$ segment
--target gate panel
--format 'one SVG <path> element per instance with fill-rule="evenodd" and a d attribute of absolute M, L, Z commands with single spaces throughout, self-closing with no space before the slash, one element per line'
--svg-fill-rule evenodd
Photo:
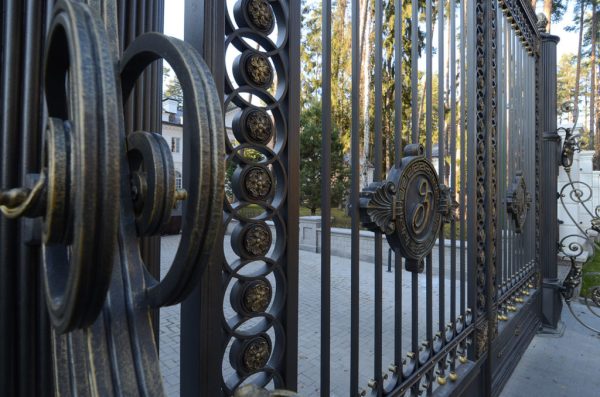
<path fill-rule="evenodd" d="M 491 394 L 498 395 L 518 361 L 513 358 L 521 356 L 540 325 L 540 266 L 539 262 L 540 144 L 538 85 L 539 34 L 532 10 L 525 4 L 500 1 L 497 15 L 498 103 L 498 187 L 499 197 L 504 204 L 499 218 L 498 235 L 499 256 L 497 261 L 495 313 L 498 320 L 498 337 L 493 341 L 489 359 L 492 364 Z"/>
<path fill-rule="evenodd" d="M 321 84 L 300 96 L 301 2 L 284 0 L 186 0 L 186 43 L 156 34 L 137 36 L 161 27 L 163 2 L 88 1 L 2 2 L 1 59 L 1 211 L 9 216 L 23 215 L 29 219 L 0 221 L 0 386 L 6 395 L 90 395 L 163 395 L 154 331 L 159 307 L 182 302 L 182 395 L 233 395 L 243 384 L 298 390 L 301 395 L 497 395 L 539 325 L 540 136 L 538 114 L 539 37 L 532 8 L 523 0 L 396 0 L 367 2 L 323 0 L 309 26 L 322 29 L 322 45 L 301 71 Z M 298 251 L 300 140 L 309 125 L 300 125 L 300 111 L 321 111 L 321 192 L 322 208 L 316 255 Z M 184 192 L 175 190 L 165 146 L 153 132 L 159 132 L 160 64 L 161 56 L 172 64 L 185 90 Z M 351 218 L 351 230 L 341 233 L 331 228 L 332 171 L 336 134 L 347 142 L 345 162 L 351 176 L 347 210 Z M 162 281 L 157 278 L 158 233 L 175 200 L 185 199 L 183 233 L 174 264 Z M 332 53 L 342 41 L 348 65 L 334 70 Z M 347 252 L 333 258 L 334 251 L 340 234 L 348 236 Z M 373 49 L 362 44 L 372 29 L 375 39 Z M 331 102 L 334 89 L 342 92 L 340 103 Z M 373 180 L 363 177 L 372 162 Z M 55 44 L 45 46 L 47 31 Z M 383 272 L 386 253 L 390 271 Z M 52 61 L 44 66 L 42 52 Z"/>

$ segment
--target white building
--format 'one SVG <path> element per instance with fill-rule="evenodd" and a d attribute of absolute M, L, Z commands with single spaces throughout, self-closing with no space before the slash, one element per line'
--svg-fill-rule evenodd
<path fill-rule="evenodd" d="M 183 158 L 183 146 L 184 141 L 183 132 L 183 112 L 181 104 L 178 100 L 170 98 L 163 99 L 162 114 L 162 135 L 171 149 L 176 175 L 176 186 L 179 190 L 182 186 Z M 233 107 L 227 113 L 225 123 L 228 134 L 232 139 L 231 127 L 233 118 L 236 112 L 237 107 Z"/>
<path fill-rule="evenodd" d="M 182 112 L 178 100 L 168 98 L 163 100 L 162 121 L 162 135 L 171 149 L 171 153 L 173 158 L 176 175 L 176 186 L 179 190 L 182 186 L 182 179 L 183 159 L 182 154 L 183 132 L 183 121 Z"/>

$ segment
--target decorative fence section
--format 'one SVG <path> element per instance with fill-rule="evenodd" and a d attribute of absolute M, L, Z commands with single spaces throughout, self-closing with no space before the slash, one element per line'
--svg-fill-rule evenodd
<path fill-rule="evenodd" d="M 600 286 L 593 282 L 599 279 L 600 272 L 585 272 L 585 267 L 591 263 L 599 248 L 598 237 L 600 233 L 600 203 L 597 202 L 600 196 L 600 173 L 592 170 L 592 160 L 593 152 L 580 150 L 579 141 L 580 137 L 575 128 L 566 128 L 560 127 L 559 132 L 562 138 L 561 164 L 562 168 L 559 179 L 559 192 L 558 196 L 560 235 L 558 247 L 561 258 L 568 261 L 570 265 L 569 271 L 562 283 L 560 291 L 563 298 L 572 315 L 585 327 L 600 334 L 600 321 L 590 324 L 582 320 L 576 311 L 571 306 L 572 300 L 578 298 L 581 284 L 585 281 L 592 281 L 582 299 L 590 312 L 595 316 L 600 318 Z"/>

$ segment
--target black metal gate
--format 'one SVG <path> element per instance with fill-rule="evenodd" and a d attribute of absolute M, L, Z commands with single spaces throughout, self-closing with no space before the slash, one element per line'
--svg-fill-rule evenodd
<path fill-rule="evenodd" d="M 542 111 L 548 120 L 557 109 L 540 109 L 555 82 L 542 80 L 544 68 L 556 67 L 540 43 L 555 40 L 538 29 L 533 9 L 525 0 L 372 0 L 374 37 L 372 85 L 361 82 L 361 0 L 321 1 L 320 88 L 313 93 L 322 110 L 320 264 L 299 247 L 300 165 L 301 103 L 301 1 L 289 0 L 186 0 L 185 42 L 148 31 L 162 31 L 163 1 L 66 0 L 30 1 L 3 0 L 0 39 L 2 132 L 0 250 L 0 391 L 1 395 L 164 395 L 157 350 L 159 307 L 181 303 L 181 395 L 232 395 L 245 384 L 299 391 L 300 395 L 498 395 L 541 322 Z M 340 128 L 332 117 L 332 85 L 338 83 L 332 64 L 332 13 L 349 5 L 349 12 L 340 13 L 351 26 L 351 65 L 347 109 L 351 182 L 347 209 L 351 219 L 348 261 L 332 257 L 331 186 L 332 132 Z M 184 190 L 176 190 L 172 156 L 160 136 L 161 62 L 164 58 L 173 68 L 184 88 Z M 182 234 L 169 272 L 160 279 L 160 234 L 176 201 L 183 201 Z M 361 158 L 374 162 L 373 181 L 362 183 Z M 362 120 L 361 99 L 371 96 L 375 104 L 373 117 Z M 311 300 L 305 295 L 315 271 L 320 284 Z M 394 83 L 383 100 L 384 67 Z M 394 13 L 393 24 L 383 26 L 384 9 Z M 385 256 L 395 265 L 385 273 Z"/>

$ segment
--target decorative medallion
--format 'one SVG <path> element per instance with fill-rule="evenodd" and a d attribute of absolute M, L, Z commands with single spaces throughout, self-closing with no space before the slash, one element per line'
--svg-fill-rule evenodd
<path fill-rule="evenodd" d="M 244 234 L 243 243 L 246 253 L 253 257 L 258 257 L 265 256 L 271 247 L 272 239 L 270 228 L 261 223 L 256 223 L 247 228 Z"/>
<path fill-rule="evenodd" d="M 517 171 L 511 189 L 507 194 L 506 200 L 507 210 L 512 216 L 515 223 L 515 233 L 522 233 L 525 223 L 528 210 L 531 204 L 531 197 L 527 190 L 526 183 L 522 171 Z"/>
<path fill-rule="evenodd" d="M 412 145 L 405 146 L 404 157 L 399 167 L 395 167 L 390 171 L 387 181 L 373 183 L 361 193 L 360 204 L 361 220 L 364 226 L 373 231 L 384 232 L 391 247 L 398 250 L 406 259 L 406 270 L 414 272 L 422 272 L 424 268 L 423 259 L 430 252 L 435 243 L 442 220 L 441 195 L 441 189 L 435 169 L 431 163 L 423 155 L 423 145 Z"/>
<path fill-rule="evenodd" d="M 273 123 L 270 116 L 263 110 L 254 109 L 249 111 L 245 119 L 245 126 L 249 137 L 253 142 L 261 144 L 266 144 L 272 139 L 273 133 Z"/>
<path fill-rule="evenodd" d="M 269 195 L 273 186 L 273 181 L 271 176 L 267 169 L 263 167 L 255 166 L 249 169 L 245 174 L 243 181 L 245 190 L 248 196 L 255 200 L 265 200 Z"/>
<path fill-rule="evenodd" d="M 260 87 L 266 87 L 270 86 L 273 80 L 273 71 L 267 57 L 258 53 L 254 53 L 248 56 L 247 56 L 244 64 L 245 70 L 250 81 L 253 84 Z"/>
<path fill-rule="evenodd" d="M 252 313 L 258 313 L 266 311 L 271 301 L 272 291 L 270 284 L 264 280 L 256 280 L 245 283 L 242 298 L 242 304 L 245 311 Z"/>
<path fill-rule="evenodd" d="M 255 372 L 265 367 L 271 354 L 271 347 L 269 341 L 263 335 L 258 337 L 254 338 L 247 343 L 243 351 L 242 362 L 244 369 L 248 372 Z"/>
<path fill-rule="evenodd" d="M 273 30 L 275 21 L 273 11 L 270 5 L 267 1 L 263 0 L 249 0 L 246 4 L 246 8 L 249 19 L 252 25 L 258 30 L 264 33 L 269 33 Z"/>

